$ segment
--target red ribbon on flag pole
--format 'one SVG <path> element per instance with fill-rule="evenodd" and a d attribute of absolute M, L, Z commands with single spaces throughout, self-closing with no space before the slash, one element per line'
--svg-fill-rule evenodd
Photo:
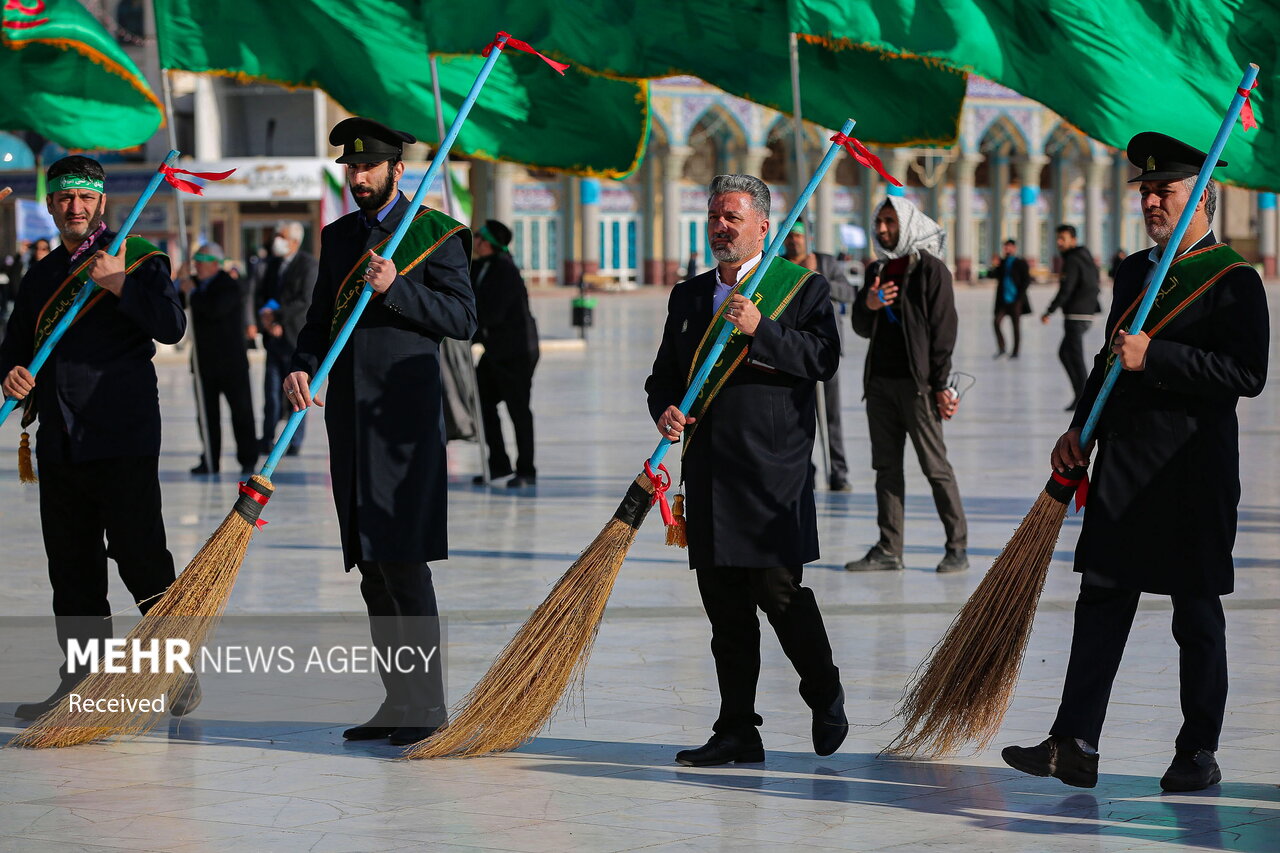
<path fill-rule="evenodd" d="M 858 139 L 837 132 L 830 140 L 841 146 L 860 164 L 875 171 L 888 182 L 899 187 L 903 186 L 901 182 L 886 171 L 880 158 L 867 149 Z"/>
<path fill-rule="evenodd" d="M 501 49 L 505 46 L 513 47 L 524 52 L 536 55 L 563 76 L 566 69 L 570 67 L 568 64 L 556 62 L 538 51 L 526 42 L 515 38 L 503 31 L 499 31 L 494 40 L 481 51 L 481 56 L 488 57 L 495 47 Z M 500 40 L 505 36 L 506 38 L 505 45 Z"/>
<path fill-rule="evenodd" d="M 1253 108 L 1250 99 L 1251 91 L 1257 87 L 1257 81 L 1255 80 L 1248 90 L 1241 88 L 1237 88 L 1237 93 L 1243 97 L 1244 101 L 1241 111 L 1241 116 L 1243 131 L 1247 131 L 1258 126 L 1255 117 Z"/>
<path fill-rule="evenodd" d="M 197 195 L 203 195 L 202 186 L 175 176 L 179 174 L 188 175 L 208 181 L 217 181 L 224 180 L 237 170 L 233 169 L 223 172 L 194 172 L 169 166 L 162 163 L 158 170 L 165 175 L 165 181 L 181 191 Z"/>

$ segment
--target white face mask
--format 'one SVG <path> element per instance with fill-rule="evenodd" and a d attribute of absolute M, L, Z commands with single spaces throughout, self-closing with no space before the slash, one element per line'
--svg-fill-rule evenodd
<path fill-rule="evenodd" d="M 274 256 L 284 258 L 290 253 L 290 245 L 288 240 L 281 235 L 276 235 L 273 240 L 271 247 L 271 251 Z"/>

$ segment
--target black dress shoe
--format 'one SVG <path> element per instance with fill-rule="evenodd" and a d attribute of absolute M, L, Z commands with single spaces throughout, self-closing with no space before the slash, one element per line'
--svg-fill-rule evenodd
<path fill-rule="evenodd" d="M 370 720 L 360 725 L 345 730 L 343 734 L 344 739 L 356 741 L 381 739 L 389 737 L 392 733 L 401 727 L 400 723 L 403 719 L 408 709 L 404 706 L 390 706 L 384 703 L 373 716 Z"/>
<path fill-rule="evenodd" d="M 202 701 L 203 696 L 201 687 L 196 674 L 193 672 L 178 690 L 170 703 L 170 715 L 177 717 L 184 716 L 194 711 Z"/>
<path fill-rule="evenodd" d="M 754 741 L 734 735 L 715 733 L 704 746 L 698 748 L 683 750 L 676 754 L 676 762 L 682 765 L 695 767 L 723 765 L 730 763 L 757 763 L 765 761 L 762 743 L 758 738 Z"/>
<path fill-rule="evenodd" d="M 815 753 L 820 756 L 827 756 L 833 754 L 845 740 L 848 732 L 849 724 L 844 708 L 845 695 L 842 686 L 835 701 L 825 709 L 813 712 L 812 729 L 812 737 Z"/>
<path fill-rule="evenodd" d="M 68 676 L 51 695 L 44 700 L 38 702 L 19 704 L 14 711 L 14 716 L 22 720 L 34 721 L 60 704 L 67 695 L 76 689 L 83 677 Z"/>
<path fill-rule="evenodd" d="M 877 544 L 870 549 L 862 559 L 846 563 L 844 567 L 846 571 L 856 572 L 877 571 L 889 571 L 904 570 L 904 565 L 900 556 L 890 553 Z"/>
<path fill-rule="evenodd" d="M 507 488 L 522 488 L 536 485 L 537 480 L 535 475 L 516 475 L 509 480 L 506 484 Z"/>
<path fill-rule="evenodd" d="M 1188 792 L 1202 790 L 1221 781 L 1222 774 L 1212 751 L 1200 749 L 1176 749 L 1174 758 L 1160 782 L 1161 788 L 1167 792 Z"/>
<path fill-rule="evenodd" d="M 415 744 L 430 737 L 437 731 L 437 727 L 421 726 L 402 726 L 397 728 L 389 734 L 390 745 L 403 746 Z"/>
<path fill-rule="evenodd" d="M 847 492 L 851 491 L 851 487 L 845 476 L 836 474 L 838 475 L 832 475 L 829 479 L 829 489 L 833 492 Z"/>
<path fill-rule="evenodd" d="M 944 557 L 936 567 L 936 573 L 952 573 L 967 570 L 969 566 L 966 549 L 951 549 L 947 549 Z"/>
<path fill-rule="evenodd" d="M 205 461 L 201 461 L 198 465 L 190 469 L 190 474 L 194 476 L 202 476 L 214 474 L 219 474 L 218 470 L 215 468 L 211 470 Z"/>
<path fill-rule="evenodd" d="M 288 457 L 297 457 L 300 453 L 300 446 L 291 445 L 286 449 L 285 456 Z"/>
<path fill-rule="evenodd" d="M 1002 759 L 1012 768 L 1031 775 L 1040 776 L 1052 776 L 1071 786 L 1092 789 L 1097 783 L 1098 754 L 1086 755 L 1073 737 L 1051 736 L 1038 745 L 1033 747 L 1007 747 L 1001 752 Z"/>

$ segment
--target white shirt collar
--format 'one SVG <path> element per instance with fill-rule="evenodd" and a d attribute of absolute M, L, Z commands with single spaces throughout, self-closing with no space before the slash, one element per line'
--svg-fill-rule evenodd
<path fill-rule="evenodd" d="M 744 263 L 738 272 L 738 282 L 744 281 L 754 270 L 762 258 L 762 251 Z M 718 265 L 716 269 L 717 282 L 719 285 L 731 288 L 737 285 L 727 284 L 722 277 Z"/>

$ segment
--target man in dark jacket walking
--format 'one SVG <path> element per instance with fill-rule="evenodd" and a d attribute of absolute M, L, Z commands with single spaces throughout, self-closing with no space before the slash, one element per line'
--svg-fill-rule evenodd
<path fill-rule="evenodd" d="M 711 182 L 707 228 L 717 267 L 673 287 L 662 340 L 645 387 L 649 409 L 663 437 L 683 443 L 682 469 L 686 490 L 689 558 L 712 629 L 711 646 L 722 704 L 712 737 L 704 746 L 678 752 L 676 762 L 694 767 L 765 760 L 754 696 L 760 668 L 760 632 L 756 609 L 763 610 L 800 678 L 800 694 L 811 710 L 813 747 L 819 756 L 834 753 L 847 734 L 843 689 L 813 591 L 801 585 L 803 565 L 819 558 L 811 457 L 816 429 L 816 382 L 830 377 L 837 367 L 840 344 L 824 276 L 778 258 L 769 266 L 752 301 L 738 293 L 762 259 L 763 241 L 769 225 L 770 193 L 765 183 L 750 175 L 720 175 Z M 678 407 L 692 372 L 726 322 L 736 328 L 715 368 L 687 417 Z"/>
<path fill-rule="evenodd" d="M 1012 326 L 1012 348 L 1009 358 L 1018 358 L 1020 353 L 1021 333 L 1020 329 L 1021 317 L 1031 312 L 1027 292 L 1031 279 L 1027 261 L 1016 254 L 1016 241 L 1009 237 L 1003 244 L 1003 257 L 987 272 L 986 277 L 996 279 L 996 294 L 994 302 L 994 331 L 998 349 L 994 357 L 998 358 L 1006 354 L 1006 345 L 1002 327 L 1003 320 L 1008 317 Z"/>
<path fill-rule="evenodd" d="M 517 454 L 513 477 L 506 484 L 510 489 L 536 485 L 536 468 L 534 464 L 534 424 L 530 405 L 532 378 L 539 356 L 539 340 L 524 281 L 509 252 L 511 230 L 496 220 L 488 220 L 478 232 L 471 274 L 476 297 L 478 328 L 475 338 L 486 349 L 476 368 L 478 390 L 488 452 L 489 480 L 510 476 L 513 470 L 503 437 L 497 406 L 504 402 L 515 433 Z M 486 483 L 485 477 L 477 476 L 476 484 Z"/>
<path fill-rule="evenodd" d="M 967 524 L 954 473 L 946 455 L 941 423 L 958 412 L 959 401 L 949 379 L 958 323 L 950 272 L 940 258 L 944 250 L 945 232 L 905 197 L 890 195 L 876 212 L 876 250 L 882 259 L 868 270 L 867 282 L 852 305 L 852 327 L 858 335 L 871 339 L 864 370 L 864 391 L 876 482 L 879 540 L 863 558 L 845 564 L 848 571 L 903 570 L 905 477 L 903 460 L 906 440 L 910 438 L 933 495 L 946 534 L 945 553 L 935 570 L 942 574 L 967 569 Z"/>
<path fill-rule="evenodd" d="M 221 416 L 220 397 L 225 396 L 229 407 L 241 474 L 253 474 L 258 457 L 243 320 L 244 308 L 243 294 L 238 282 L 222 269 L 223 252 L 219 244 L 206 244 L 198 249 L 194 257 L 195 274 L 182 280 L 181 291 L 191 309 L 194 339 L 193 360 L 200 386 L 208 454 L 190 472 L 194 475 L 218 474 L 220 467 L 221 443 Z"/>
<path fill-rule="evenodd" d="M 1072 385 L 1073 397 L 1066 410 L 1071 412 L 1076 408 L 1088 374 L 1084 353 L 1083 341 L 1095 314 L 1101 311 L 1099 299 L 1099 270 L 1088 248 L 1078 244 L 1076 229 L 1071 224 L 1058 225 L 1056 241 L 1063 260 L 1058 292 L 1040 320 L 1047 325 L 1053 312 L 1061 307 L 1064 315 L 1064 334 L 1059 350 L 1059 357 Z"/>
<path fill-rule="evenodd" d="M 375 293 L 333 366 L 327 386 L 326 426 L 330 447 L 330 470 L 346 568 L 358 567 L 374 645 L 383 651 L 415 648 L 423 659 L 379 669 L 387 696 L 371 720 L 343 732 L 346 740 L 388 739 L 401 746 L 422 740 L 446 721 L 443 675 L 440 668 L 438 609 L 429 562 L 447 558 L 447 472 L 439 349 L 441 338 L 470 339 L 477 326 L 469 272 L 470 234 L 465 227 L 436 210 L 414 209 L 397 187 L 404 172 L 402 148 L 415 137 L 365 118 L 348 118 L 332 129 L 329 143 L 344 146 L 338 162 L 347 166 L 347 184 L 359 209 L 331 223 L 322 233 L 319 271 L 313 297 L 284 388 L 296 411 L 313 403 L 307 386 L 368 281 Z M 405 216 L 414 218 L 393 258 L 379 255 Z"/>
<path fill-rule="evenodd" d="M 1221 781 L 1215 756 L 1224 719 L 1228 682 L 1224 612 L 1220 596 L 1234 591 L 1233 549 L 1240 495 L 1238 399 L 1259 395 L 1266 381 L 1269 347 L 1268 300 L 1258 273 L 1210 230 L 1218 194 L 1212 182 L 1198 199 L 1191 196 L 1205 153 L 1160 133 L 1144 132 L 1130 140 L 1127 158 L 1142 171 L 1136 178 L 1146 231 L 1157 246 L 1128 256 L 1119 267 L 1107 325 L 1108 341 L 1099 352 L 1070 426 L 1052 449 L 1051 462 L 1056 472 L 1087 465 L 1092 447 L 1080 448 L 1081 431 L 1114 359 L 1123 367 L 1097 425 L 1097 453 L 1074 565 L 1082 577 L 1061 703 L 1047 739 L 1035 747 L 1006 747 L 1001 756 L 1014 768 L 1035 776 L 1054 776 L 1070 786 L 1093 787 L 1097 783 L 1099 741 L 1112 688 L 1142 592 L 1171 596 L 1173 636 L 1178 646 L 1182 725 L 1174 743 L 1174 757 L 1160 784 L 1165 791 L 1194 791 Z M 1134 332 L 1130 321 L 1160 256 L 1169 250 L 1178 252 L 1142 330 Z M 1175 224 L 1189 204 L 1195 212 L 1180 245 L 1170 246 Z"/>
<path fill-rule="evenodd" d="M 291 412 L 291 406 L 286 406 L 281 385 L 288 372 L 299 334 L 305 322 L 318 267 L 316 258 L 301 247 L 305 231 L 303 224 L 297 221 L 286 221 L 279 224 L 275 233 L 257 301 L 257 324 L 261 331 L 265 353 L 263 426 L 261 444 L 264 453 L 270 452 L 274 444 L 277 425 Z M 294 456 L 300 452 L 304 440 L 306 419 L 298 425 L 287 450 L 287 455 Z"/>

